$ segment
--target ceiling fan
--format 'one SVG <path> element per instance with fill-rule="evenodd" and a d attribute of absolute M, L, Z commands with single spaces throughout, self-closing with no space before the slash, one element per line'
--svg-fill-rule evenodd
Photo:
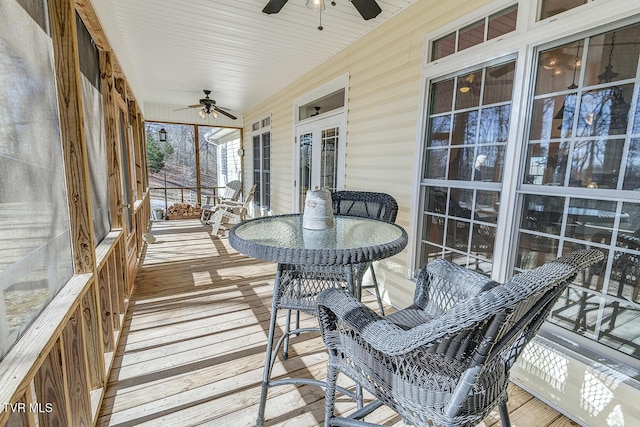
<path fill-rule="evenodd" d="M 211 99 L 209 96 L 211 94 L 211 90 L 203 90 L 205 97 L 199 100 L 198 104 L 191 105 L 187 107 L 178 109 L 173 111 L 177 111 L 192 108 L 202 108 L 199 112 L 200 116 L 204 119 L 207 115 L 211 114 L 215 117 L 217 117 L 218 113 L 225 115 L 233 120 L 237 120 L 237 117 L 224 110 L 231 110 L 217 105 L 215 100 Z"/>
<path fill-rule="evenodd" d="M 375 0 L 349 0 L 359 12 L 364 20 L 368 20 L 374 18 L 380 14 L 382 10 Z M 289 0 L 269 0 L 262 12 L 266 14 L 274 14 L 279 12 Z M 331 5 L 335 6 L 336 2 L 331 0 Z"/>

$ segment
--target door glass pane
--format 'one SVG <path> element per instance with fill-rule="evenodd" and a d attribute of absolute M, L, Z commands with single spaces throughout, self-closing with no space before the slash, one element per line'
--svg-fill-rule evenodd
<path fill-rule="evenodd" d="M 640 55 L 640 23 L 630 27 L 586 38 L 539 53 L 534 98 L 531 108 L 530 138 L 525 161 L 525 172 L 522 178 L 520 224 L 515 264 L 516 270 L 533 268 L 556 257 L 581 248 L 599 248 L 605 255 L 605 262 L 577 276 L 569 291 L 563 294 L 552 311 L 549 321 L 583 336 L 635 357 L 640 353 L 640 331 L 632 325 L 640 321 L 638 273 L 633 267 L 639 258 L 640 218 L 637 189 L 639 185 L 638 137 L 630 137 L 638 113 L 630 108 L 631 100 L 639 88 L 638 63 Z"/>
<path fill-rule="evenodd" d="M 262 198 L 256 200 L 260 200 L 260 206 L 264 209 L 270 209 L 270 168 L 271 164 L 270 151 L 270 131 L 261 135 L 262 139 L 262 181 L 263 187 Z"/>
<path fill-rule="evenodd" d="M 310 189 L 312 176 L 312 151 L 313 133 L 306 133 L 299 136 L 299 204 L 300 213 L 304 211 L 304 204 L 307 191 Z"/>
<path fill-rule="evenodd" d="M 337 156 L 338 142 L 339 128 L 329 128 L 321 131 L 321 147 L 320 180 L 320 187 L 334 192 L 337 188 Z"/>

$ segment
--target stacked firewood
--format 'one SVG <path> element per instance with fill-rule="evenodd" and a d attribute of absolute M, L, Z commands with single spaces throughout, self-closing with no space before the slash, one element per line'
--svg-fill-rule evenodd
<path fill-rule="evenodd" d="M 199 218 L 201 215 L 202 209 L 199 203 L 194 205 L 187 203 L 174 203 L 168 207 L 168 218 L 171 219 Z"/>

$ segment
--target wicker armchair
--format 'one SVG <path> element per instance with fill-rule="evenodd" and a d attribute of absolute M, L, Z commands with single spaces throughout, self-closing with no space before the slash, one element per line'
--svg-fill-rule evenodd
<path fill-rule="evenodd" d="M 406 422 L 416 425 L 469 426 L 478 424 L 498 405 L 504 427 L 510 425 L 506 402 L 510 368 L 524 347 L 536 333 L 560 294 L 572 281 L 578 272 L 602 260 L 602 253 L 595 250 L 581 250 L 545 264 L 531 271 L 519 274 L 502 285 L 483 277 L 474 278 L 473 273 L 442 259 L 429 263 L 419 278 L 413 306 L 389 316 L 381 317 L 344 292 L 335 289 L 323 291 L 318 297 L 318 315 L 324 341 L 329 351 L 327 380 L 325 425 L 371 425 L 359 420 L 383 404 L 397 411 Z M 336 379 L 340 371 L 378 398 L 346 418 L 334 416 Z"/>
<path fill-rule="evenodd" d="M 333 214 L 338 215 L 354 216 L 361 217 L 372 218 L 390 222 L 395 222 L 398 210 L 398 205 L 395 199 L 387 193 L 354 191 L 337 191 L 332 193 L 332 198 Z M 385 315 L 379 288 L 372 263 L 366 263 L 355 266 L 355 278 L 361 283 L 363 275 L 368 268 L 372 276 L 373 286 L 381 314 Z"/>

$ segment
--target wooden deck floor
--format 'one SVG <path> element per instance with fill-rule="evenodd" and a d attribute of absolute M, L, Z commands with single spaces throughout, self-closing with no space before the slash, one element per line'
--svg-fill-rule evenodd
<path fill-rule="evenodd" d="M 158 241 L 149 246 L 135 285 L 120 343 L 98 421 L 98 426 L 255 426 L 263 367 L 275 265 L 246 257 L 233 250 L 226 239 L 212 238 L 198 220 L 154 222 L 152 230 Z M 266 426 L 321 426 L 323 419 L 323 391 L 317 387 L 280 386 L 270 389 L 266 412 Z M 276 363 L 275 374 L 324 378 L 326 357 L 320 335 L 306 334 L 293 340 L 293 348 L 287 361 Z M 516 427 L 539 426 L 567 426 L 575 424 L 521 389 L 511 385 L 509 405 L 512 422 Z M 382 407 L 366 420 L 397 426 L 404 425 L 394 413 Z M 495 411 L 483 422 L 486 427 L 499 425 L 499 414 Z M 354 406 L 348 399 L 341 399 L 338 406 L 341 411 L 350 411 Z M 303 321 L 312 325 L 316 319 L 308 317 Z M 370 295 L 365 297 L 368 303 L 376 303 Z"/>

